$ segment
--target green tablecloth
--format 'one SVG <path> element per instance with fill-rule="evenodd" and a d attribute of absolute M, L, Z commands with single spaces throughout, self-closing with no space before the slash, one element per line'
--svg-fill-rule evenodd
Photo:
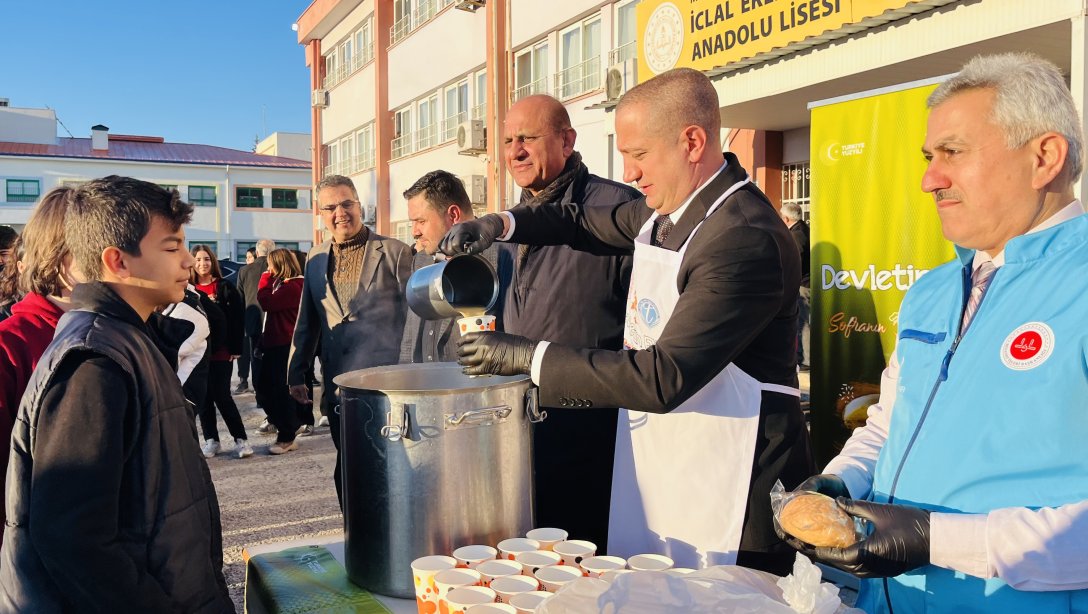
<path fill-rule="evenodd" d="M 390 610 L 380 603 L 367 591 L 354 585 L 348 580 L 345 569 L 325 547 L 315 545 L 291 548 L 276 552 L 255 555 L 250 558 L 247 567 L 247 585 L 255 586 L 261 600 L 272 614 L 304 614 L 314 612 L 373 614 L 389 614 Z"/>

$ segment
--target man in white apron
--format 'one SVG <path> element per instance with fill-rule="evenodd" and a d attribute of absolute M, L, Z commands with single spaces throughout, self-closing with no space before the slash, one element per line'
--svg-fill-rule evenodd
<path fill-rule="evenodd" d="M 571 207 L 540 207 L 494 215 L 450 229 L 441 248 L 448 253 L 475 252 L 497 238 L 528 244 L 562 244 L 597 253 L 635 253 L 623 350 L 578 349 L 499 333 L 464 336 L 458 355 L 466 373 L 530 374 L 540 388 L 542 404 L 581 408 L 625 406 L 618 424 L 609 533 L 609 553 L 625 556 L 648 552 L 666 554 L 686 568 L 734 563 L 786 574 L 794 555 L 773 533 L 768 492 L 776 479 L 798 484 L 812 464 L 796 384 L 796 305 L 800 276 L 799 253 L 775 208 L 749 179 L 735 156 L 722 154 L 717 95 L 710 81 L 698 71 L 677 68 L 629 90 L 616 109 L 617 146 L 624 159 L 624 181 L 637 183 L 645 197 L 607 209 L 581 211 Z"/>

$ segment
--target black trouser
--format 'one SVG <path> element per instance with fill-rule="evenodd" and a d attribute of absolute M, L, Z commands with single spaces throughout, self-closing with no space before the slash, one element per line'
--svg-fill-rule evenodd
<path fill-rule="evenodd" d="M 248 336 L 243 336 L 243 341 L 242 350 L 237 360 L 237 373 L 240 380 L 245 381 L 249 381 L 250 364 L 254 348 L 256 347 Z M 254 381 L 256 380 L 255 369 L 254 370 Z"/>
<path fill-rule="evenodd" d="M 238 409 L 232 398 L 230 387 L 233 365 L 231 360 L 217 361 L 210 361 L 206 401 L 199 413 L 204 440 L 211 439 L 218 441 L 219 437 L 216 419 L 216 407 L 222 417 L 233 439 L 247 439 L 243 423 Z"/>
<path fill-rule="evenodd" d="M 262 365 L 254 384 L 257 399 L 267 414 L 269 422 L 277 428 L 277 442 L 288 443 L 294 441 L 296 432 L 299 427 L 299 404 L 290 396 L 287 384 L 287 370 L 290 345 L 267 348 L 263 349 Z"/>
<path fill-rule="evenodd" d="M 328 416 L 331 437 L 337 452 L 333 477 L 339 503 L 342 512 L 344 508 L 344 501 L 342 485 L 341 456 L 341 445 L 340 434 L 341 430 L 340 415 L 340 408 L 337 400 L 336 387 L 332 382 L 333 377 L 330 373 L 324 377 L 322 392 L 323 401 L 327 403 L 329 408 Z"/>

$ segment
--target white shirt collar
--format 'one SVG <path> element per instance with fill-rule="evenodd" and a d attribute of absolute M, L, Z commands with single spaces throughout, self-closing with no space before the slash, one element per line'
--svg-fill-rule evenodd
<path fill-rule="evenodd" d="M 724 160 L 722 164 L 719 168 L 710 178 L 695 189 L 678 209 L 669 214 L 670 219 L 674 224 L 678 223 L 681 217 L 695 197 L 710 183 L 720 175 L 725 169 L 728 163 Z"/>
<path fill-rule="evenodd" d="M 1028 231 L 1024 234 L 1031 234 L 1051 228 L 1059 224 L 1073 219 L 1084 213 L 1084 207 L 1079 199 L 1075 199 L 1070 204 Z M 987 261 L 992 261 L 996 269 L 1004 265 L 1005 255 L 1004 248 L 996 256 L 991 259 L 987 253 L 979 249 L 975 253 L 972 265 L 972 270 L 976 270 L 981 264 Z"/>

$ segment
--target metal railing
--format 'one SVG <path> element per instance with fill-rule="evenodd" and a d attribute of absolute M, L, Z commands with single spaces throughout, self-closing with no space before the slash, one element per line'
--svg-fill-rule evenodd
<path fill-rule="evenodd" d="M 556 73 L 555 96 L 560 99 L 569 99 L 601 87 L 601 80 L 600 57 L 596 56 L 579 64 L 575 65 Z"/>
<path fill-rule="evenodd" d="M 414 145 L 416 141 L 414 132 L 407 132 L 393 139 L 391 143 L 391 159 L 397 159 L 409 155 L 415 151 Z"/>
<path fill-rule="evenodd" d="M 416 152 L 437 145 L 438 127 L 437 123 L 433 123 L 422 127 L 416 131 L 417 141 Z"/>
<path fill-rule="evenodd" d="M 481 120 L 485 119 L 485 115 L 487 106 L 486 102 L 477 105 L 472 108 L 471 114 L 471 118 L 475 120 Z"/>
<path fill-rule="evenodd" d="M 445 118 L 442 123 L 442 137 L 441 142 L 448 142 L 457 139 L 458 126 L 467 119 L 467 112 L 461 112 Z"/>
<path fill-rule="evenodd" d="M 437 0 L 427 0 L 426 2 L 418 3 L 415 8 L 411 10 L 403 16 L 391 26 L 390 41 L 390 45 L 395 44 L 426 23 L 435 17 L 439 9 Z"/>
<path fill-rule="evenodd" d="M 399 20 L 395 22 L 391 28 L 390 39 L 390 45 L 395 44 L 407 36 L 413 29 L 413 12 L 410 11 Z"/>
<path fill-rule="evenodd" d="M 782 182 L 782 204 L 795 203 L 801 207 L 804 220 L 809 222 L 809 217 L 811 186 L 811 169 L 809 163 L 783 165 L 781 174 Z"/>
<path fill-rule="evenodd" d="M 621 63 L 629 59 L 637 58 L 637 41 L 633 40 L 616 48 L 609 52 L 609 66 Z"/>
<path fill-rule="evenodd" d="M 514 99 L 515 101 L 530 95 L 549 92 L 549 77 L 544 77 L 540 79 L 517 88 L 514 93 Z"/>

